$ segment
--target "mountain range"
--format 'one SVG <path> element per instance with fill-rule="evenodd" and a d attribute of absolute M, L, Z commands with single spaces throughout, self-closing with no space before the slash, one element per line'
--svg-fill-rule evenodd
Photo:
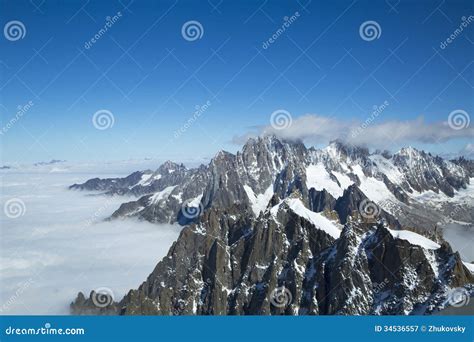
<path fill-rule="evenodd" d="M 459 291 L 468 298 L 474 290 L 473 265 L 462 261 L 460 255 L 443 238 L 443 231 L 451 223 L 461 224 L 472 230 L 474 219 L 474 162 L 466 159 L 447 160 L 410 147 L 402 149 L 393 155 L 385 150 L 370 153 L 368 149 L 334 141 L 324 149 L 308 148 L 302 143 L 282 140 L 272 136 L 250 139 L 236 155 L 221 150 L 208 164 L 193 168 L 167 161 L 156 170 L 137 171 L 124 178 L 91 179 L 84 183 L 71 185 L 72 190 L 98 191 L 111 196 L 135 196 L 136 200 L 123 203 L 108 220 L 135 218 L 157 223 L 176 223 L 183 226 L 180 236 L 142 285 L 117 302 L 108 300 L 106 306 L 97 305 L 97 297 L 104 295 L 94 291 L 87 297 L 80 293 L 70 307 L 74 314 L 164 314 L 169 315 L 192 314 L 282 314 L 295 315 L 318 314 L 418 314 L 430 313 L 452 304 L 452 292 Z"/>

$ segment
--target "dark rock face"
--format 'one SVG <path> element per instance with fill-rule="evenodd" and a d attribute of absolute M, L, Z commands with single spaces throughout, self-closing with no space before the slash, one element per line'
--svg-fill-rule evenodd
<path fill-rule="evenodd" d="M 341 223 L 344 224 L 347 222 L 349 217 L 355 213 L 359 212 L 359 208 L 361 201 L 368 199 L 359 188 L 355 185 L 351 185 L 350 187 L 345 190 L 343 195 L 337 200 L 335 205 L 335 209 L 338 214 Z"/>
<path fill-rule="evenodd" d="M 336 201 L 333 196 L 324 189 L 322 191 L 318 191 L 313 188 L 309 189 L 309 207 L 312 211 L 317 212 L 321 212 L 327 210 L 334 210 L 336 205 Z"/>
<path fill-rule="evenodd" d="M 71 314 L 76 315 L 116 315 L 119 311 L 118 307 L 111 297 L 106 294 L 105 294 L 92 291 L 87 299 L 82 292 L 79 293 L 75 301 L 71 303 L 70 308 Z"/>
<path fill-rule="evenodd" d="M 304 217 L 287 201 L 282 201 L 256 219 L 242 207 L 235 206 L 226 210 L 210 209 L 194 224 L 185 227 L 165 258 L 160 262 L 142 285 L 137 290 L 132 290 L 118 303 L 111 305 L 105 313 L 128 315 L 265 315 L 274 314 L 301 315 L 318 314 L 322 315 L 345 314 L 395 314 L 428 313 L 438 308 L 446 299 L 446 288 L 456 286 L 468 286 L 474 282 L 473 276 L 462 263 L 458 254 L 452 252 L 448 246 L 430 250 L 394 237 L 384 225 L 350 221 L 343 228 L 339 237 L 335 238 L 322 227 Z M 80 296 L 72 305 L 73 312 L 89 314 L 91 301 Z"/>
<path fill-rule="evenodd" d="M 465 162 L 452 163 L 413 149 L 403 149 L 394 155 L 384 154 L 371 155 L 367 149 L 346 146 L 340 142 L 334 142 L 324 150 L 308 149 L 302 144 L 282 141 L 273 137 L 252 139 L 236 155 L 220 151 L 208 165 L 192 169 L 168 161 L 155 171 L 136 172 L 126 178 L 108 179 L 92 179 L 81 185 L 72 185 L 72 189 L 98 190 L 110 194 L 136 194 L 138 199 L 121 205 L 111 218 L 135 217 L 152 222 L 180 223 L 184 227 L 178 239 L 139 288 L 132 290 L 120 301 L 97 307 L 94 301 L 95 292 L 87 298 L 81 293 L 71 307 L 72 312 L 78 314 L 169 315 L 257 315 L 410 314 L 429 313 L 445 306 L 448 290 L 453 287 L 462 287 L 474 292 L 473 276 L 460 259 L 433 229 L 432 220 L 442 220 L 442 214 L 413 199 L 413 193 L 429 190 L 451 196 L 469 183 L 470 172 Z M 401 229 L 421 233 L 440 243 L 436 249 L 398 238 L 393 231 Z M 423 241 L 423 237 L 417 235 L 416 241 Z M 377 203 L 367 196 L 375 196 Z"/>
<path fill-rule="evenodd" d="M 355 185 L 351 185 L 344 191 L 343 196 L 339 197 L 335 202 L 334 209 L 337 213 L 340 221 L 343 224 L 347 223 L 353 217 L 359 218 L 367 222 L 374 222 L 379 219 L 383 219 L 390 227 L 401 228 L 400 224 L 396 218 L 379 207 L 368 199 L 362 191 Z"/>
<path fill-rule="evenodd" d="M 145 171 L 143 172 L 137 171 L 124 178 L 111 178 L 107 179 L 93 178 L 82 184 L 72 184 L 69 188 L 73 190 L 79 190 L 102 191 L 107 191 L 112 192 L 116 191 L 118 192 L 124 188 L 132 186 L 138 183 L 146 172 L 151 173 L 151 171 Z"/>
<path fill-rule="evenodd" d="M 179 165 L 168 160 L 160 166 L 156 171 L 148 170 L 135 172 L 124 178 L 113 178 L 103 179 L 97 178 L 91 179 L 82 184 L 74 184 L 69 187 L 72 190 L 80 190 L 99 191 L 104 192 L 109 195 L 130 195 L 139 196 L 156 192 L 161 191 L 167 187 L 180 184 L 188 178 L 193 176 L 196 170 L 187 170 L 183 164 Z"/>
<path fill-rule="evenodd" d="M 242 150 L 235 155 L 223 151 L 218 153 L 207 166 L 202 165 L 198 168 L 190 169 L 172 162 L 166 162 L 155 171 L 138 171 L 124 178 L 106 179 L 92 179 L 83 184 L 73 184 L 70 189 L 103 191 L 108 194 L 123 194 L 141 196 L 138 200 L 123 204 L 111 217 L 116 218 L 133 216 L 152 222 L 164 223 L 175 222 L 185 225 L 195 221 L 195 217 L 182 214 L 183 209 L 191 209 L 200 213 L 207 208 L 225 208 L 233 204 L 239 204 L 254 209 L 256 217 L 266 204 L 256 206 L 253 198 L 268 191 L 276 194 L 282 199 L 297 190 L 301 193 L 305 204 L 316 212 L 334 209 L 337 196 L 326 189 L 317 190 L 308 184 L 308 167 L 312 165 L 322 165 L 330 182 L 343 190 L 347 190 L 348 182 L 360 187 L 364 177 L 380 181 L 393 196 L 392 200 L 380 204 L 382 210 L 405 224 L 407 216 L 415 216 L 419 218 L 410 227 L 419 226 L 426 230 L 435 225 L 437 221 L 428 219 L 436 214 L 423 215 L 411 204 L 410 197 L 414 191 L 422 192 L 430 190 L 452 196 L 455 190 L 464 189 L 469 183 L 472 163 L 465 160 L 450 162 L 412 148 L 403 149 L 392 156 L 386 153 L 371 155 L 367 149 L 358 147 L 348 146 L 338 141 L 332 142 L 326 149 L 318 150 L 311 148 L 307 149 L 302 143 L 283 141 L 273 137 L 249 139 Z M 356 208 L 343 208 L 339 205 L 339 212 L 348 211 L 342 215 L 343 219 Z M 340 183 L 346 178 L 345 184 Z"/>

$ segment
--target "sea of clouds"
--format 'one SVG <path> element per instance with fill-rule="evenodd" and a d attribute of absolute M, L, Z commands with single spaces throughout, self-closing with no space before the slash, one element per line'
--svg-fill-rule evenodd
<path fill-rule="evenodd" d="M 146 278 L 176 239 L 181 229 L 175 225 L 160 225 L 130 220 L 103 221 L 127 199 L 126 197 L 113 197 L 79 191 L 68 190 L 67 186 L 98 176 L 125 176 L 137 166 L 119 166 L 116 173 L 106 175 L 103 169 L 91 170 L 83 165 L 80 169 L 58 165 L 0 172 L 2 213 L 0 221 L 0 314 L 69 314 L 69 304 L 80 290 L 88 295 L 90 291 L 102 287 L 111 289 L 117 301 L 130 289 L 138 287 Z M 23 215 L 16 218 L 8 217 L 3 210 L 6 202 L 12 198 L 19 199 L 25 204 Z"/>
<path fill-rule="evenodd" d="M 160 225 L 132 219 L 105 221 L 121 204 L 135 198 L 120 196 L 105 196 L 98 193 L 68 190 L 68 186 L 74 183 L 82 183 L 91 178 L 123 177 L 136 170 L 155 169 L 160 163 L 152 160 L 130 161 L 121 162 L 72 164 L 65 162 L 36 165 L 14 165 L 12 169 L 0 170 L 0 273 L 0 315 L 23 314 L 69 314 L 69 303 L 74 300 L 79 290 L 88 295 L 92 289 L 105 288 L 111 289 L 115 300 L 120 300 L 130 289 L 138 287 L 167 253 L 171 245 L 178 237 L 181 227 L 177 225 Z M 459 250 L 465 261 L 474 261 L 474 256 L 471 246 L 472 232 L 469 227 L 453 224 L 443 233 L 455 250 Z M 21 201 L 24 205 L 21 215 L 15 218 L 8 217 L 5 212 L 5 204 L 12 199 Z"/>

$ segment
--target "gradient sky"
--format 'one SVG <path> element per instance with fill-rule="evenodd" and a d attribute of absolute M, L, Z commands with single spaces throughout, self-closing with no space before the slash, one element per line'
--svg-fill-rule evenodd
<path fill-rule="evenodd" d="M 180 161 L 210 157 L 219 149 L 234 151 L 240 147 L 231 142 L 233 137 L 245 134 L 252 127 L 269 125 L 270 114 L 280 108 L 289 111 L 294 119 L 309 113 L 350 121 L 365 121 L 373 106 L 389 101 L 390 105 L 376 120 L 380 122 L 413 119 L 422 115 L 427 123 L 446 121 L 450 112 L 459 108 L 474 114 L 474 21 L 444 50 L 439 46 L 462 22 L 461 18 L 474 14 L 472 1 L 266 1 L 151 1 L 146 0 L 96 1 L 54 1 L 0 0 L 0 22 L 3 27 L 12 20 L 22 21 L 26 29 L 25 37 L 14 42 L 0 36 L 0 62 L 1 126 L 5 126 L 15 115 L 18 106 L 33 101 L 33 106 L 1 136 L 3 162 L 33 162 L 52 159 L 81 160 L 111 160 L 148 157 Z M 435 145 L 410 143 L 437 153 L 458 152 L 470 141 L 467 137 Z M 364 41 L 359 34 L 359 25 L 368 20 L 376 21 L 381 27 L 381 37 L 372 41 Z M 104 108 L 114 115 L 114 126 L 105 130 L 97 130 L 92 123 L 93 114 Z M 203 37 L 194 41 L 184 40 L 181 31 L 183 24 L 191 20 L 199 21 L 203 28 Z M 84 45 L 106 24 L 106 17 L 115 15 L 120 11 L 123 16 L 87 50 Z M 282 25 L 285 17 L 291 17 L 296 11 L 300 15 L 277 40 L 266 49 L 261 47 Z M 176 139 L 175 134 L 194 113 L 196 105 L 204 105 L 209 100 L 211 106 Z"/>

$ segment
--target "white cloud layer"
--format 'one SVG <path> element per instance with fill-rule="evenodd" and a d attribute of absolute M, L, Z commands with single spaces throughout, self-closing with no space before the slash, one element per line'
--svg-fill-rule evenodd
<path fill-rule="evenodd" d="M 88 295 L 90 291 L 99 287 L 107 287 L 113 291 L 115 299 L 119 300 L 129 289 L 137 287 L 151 272 L 161 258 L 165 255 L 181 229 L 179 226 L 159 225 L 131 220 L 103 222 L 127 198 L 117 197 L 92 196 L 83 192 L 66 190 L 68 185 L 95 177 L 100 172 L 96 170 L 87 174 L 57 173 L 0 173 L 2 187 L 1 198 L 2 212 L 8 199 L 19 198 L 24 204 L 24 215 L 14 219 L 2 214 L 0 220 L 0 315 L 11 314 L 69 314 L 69 304 L 80 290 Z"/>
<path fill-rule="evenodd" d="M 292 120 L 291 125 L 283 129 L 277 129 L 271 125 L 257 128 L 254 132 L 250 132 L 242 136 L 234 137 L 233 143 L 241 144 L 250 137 L 258 135 L 275 135 L 284 139 L 305 141 L 313 143 L 326 143 L 332 140 L 340 139 L 352 144 L 378 148 L 388 148 L 392 146 L 407 145 L 414 142 L 425 143 L 443 143 L 453 139 L 462 138 L 474 138 L 474 127 L 466 127 L 459 129 L 454 129 L 446 122 L 427 123 L 422 116 L 414 120 L 398 121 L 389 121 L 382 123 L 373 122 L 375 118 L 370 116 L 365 122 L 347 121 L 313 114 L 309 114 Z"/>

